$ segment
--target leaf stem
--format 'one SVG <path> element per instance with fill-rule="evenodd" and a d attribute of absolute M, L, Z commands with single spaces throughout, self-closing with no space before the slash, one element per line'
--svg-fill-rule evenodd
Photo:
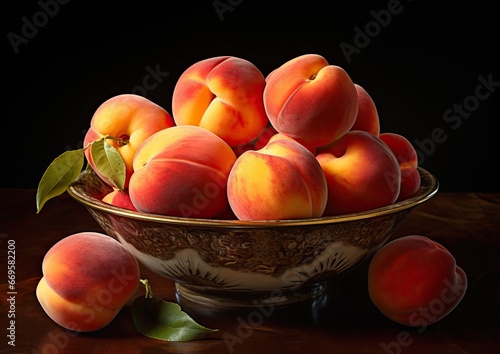
<path fill-rule="evenodd" d="M 154 295 L 147 279 L 140 279 L 140 281 L 145 287 L 146 292 L 145 297 L 146 298 L 154 298 Z"/>

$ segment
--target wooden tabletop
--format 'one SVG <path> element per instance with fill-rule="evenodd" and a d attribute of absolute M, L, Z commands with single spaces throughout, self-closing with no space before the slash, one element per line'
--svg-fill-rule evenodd
<path fill-rule="evenodd" d="M 201 340 L 178 343 L 150 339 L 137 332 L 133 325 L 129 306 L 124 307 L 115 319 L 104 329 L 91 333 L 72 333 L 58 326 L 44 313 L 35 296 L 35 288 L 42 275 L 41 265 L 44 254 L 58 240 L 73 233 L 85 231 L 102 231 L 85 208 L 64 194 L 48 202 L 38 215 L 35 211 L 35 189 L 1 189 L 0 194 L 0 270 L 2 277 L 0 297 L 1 326 L 4 333 L 0 338 L 1 353 L 109 353 L 220 353 L 299 353 L 303 354 L 326 353 L 500 353 L 500 194 L 458 193 L 439 193 L 430 200 L 414 209 L 390 238 L 413 234 L 424 235 L 442 244 L 455 256 L 457 262 L 466 272 L 469 284 L 465 297 L 452 313 L 437 323 L 424 328 L 409 328 L 390 321 L 379 312 L 368 297 L 366 276 L 368 261 L 332 280 L 325 295 L 312 301 L 284 308 L 265 308 L 249 310 L 229 310 L 213 309 L 180 300 L 183 310 L 199 323 L 220 330 Z M 156 295 L 168 301 L 177 301 L 172 281 L 155 275 L 142 267 L 141 278 L 148 279 Z M 10 290 L 7 283 L 8 251 L 15 251 L 15 286 Z"/>

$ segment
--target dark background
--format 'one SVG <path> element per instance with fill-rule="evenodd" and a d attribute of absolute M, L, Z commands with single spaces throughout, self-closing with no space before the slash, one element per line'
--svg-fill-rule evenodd
<path fill-rule="evenodd" d="M 500 77 L 498 49 L 499 26 L 492 2 L 455 2 L 449 4 L 404 0 L 362 2 L 346 1 L 252 1 L 248 0 L 132 2 L 114 1 L 100 2 L 78 1 L 12 1 L 3 5 L 3 89 L 2 167 L 0 187 L 36 188 L 45 169 L 54 158 L 66 150 L 80 148 L 93 113 L 102 102 L 117 94 L 139 92 L 171 112 L 171 95 L 177 79 L 188 66 L 208 57 L 223 55 L 239 56 L 252 62 L 266 75 L 272 70 L 293 57 L 308 53 L 322 54 L 330 63 L 343 67 L 355 82 L 364 87 L 374 99 L 379 110 L 382 132 L 397 132 L 408 138 L 420 153 L 420 165 L 430 171 L 439 179 L 442 192 L 498 192 L 498 176 L 495 172 L 499 161 L 498 132 Z M 144 79 L 150 70 L 160 70 L 153 89 L 140 91 Z M 497 83 L 489 92 L 483 89 L 478 93 L 490 96 L 479 98 L 476 88 L 481 84 L 481 77 Z M 459 105 L 465 106 L 462 117 L 447 112 Z M 38 24 L 35 33 L 26 32 L 26 21 Z M 26 42 L 12 45 L 9 39 L 14 33 Z M 437 130 L 443 134 L 437 142 L 429 143 Z M 346 54 L 342 47 L 356 48 L 356 53 Z M 388 18 L 388 9 L 394 13 Z"/>

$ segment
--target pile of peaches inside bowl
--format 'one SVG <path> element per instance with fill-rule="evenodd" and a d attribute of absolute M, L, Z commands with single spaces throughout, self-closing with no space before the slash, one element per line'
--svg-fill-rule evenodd
<path fill-rule="evenodd" d="M 345 70 L 317 54 L 305 54 L 290 60 L 265 75 L 252 63 L 239 57 L 221 56 L 200 60 L 186 69 L 178 79 L 172 95 L 172 114 L 147 98 L 132 94 L 119 94 L 102 103 L 94 113 L 84 143 L 85 147 L 102 138 L 119 153 L 123 164 L 123 185 L 119 187 L 111 174 L 103 172 L 91 147 L 84 151 L 89 165 L 66 190 L 72 197 L 85 206 L 105 232 L 123 244 L 145 268 L 174 281 L 179 296 L 200 303 L 217 306 L 246 307 L 261 303 L 284 305 L 310 299 L 323 292 L 329 279 L 360 264 L 380 248 L 411 210 L 436 194 L 439 183 L 431 173 L 418 166 L 418 155 L 409 140 L 395 132 L 380 132 L 380 118 L 374 100 L 363 87 L 353 81 Z"/>

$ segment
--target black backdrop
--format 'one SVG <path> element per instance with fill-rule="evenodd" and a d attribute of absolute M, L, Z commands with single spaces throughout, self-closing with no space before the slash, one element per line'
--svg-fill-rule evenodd
<path fill-rule="evenodd" d="M 370 2 L 301 0 L 276 1 L 227 0 L 152 2 L 103 2 L 55 0 L 9 2 L 3 5 L 3 109 L 1 187 L 35 188 L 47 165 L 64 150 L 80 148 L 94 110 L 105 100 L 117 94 L 130 92 L 142 94 L 171 112 L 171 95 L 177 78 L 190 65 L 202 59 L 219 55 L 235 55 L 251 61 L 265 74 L 293 57 L 307 53 L 321 54 L 332 64 L 341 66 L 372 95 L 378 107 L 382 130 L 400 133 L 412 141 L 420 155 L 420 165 L 435 174 L 445 192 L 474 191 L 499 191 L 495 169 L 499 162 L 498 131 L 500 77 L 498 49 L 499 28 L 496 13 L 490 4 L 482 1 L 443 4 L 406 0 L 374 1 Z"/>

